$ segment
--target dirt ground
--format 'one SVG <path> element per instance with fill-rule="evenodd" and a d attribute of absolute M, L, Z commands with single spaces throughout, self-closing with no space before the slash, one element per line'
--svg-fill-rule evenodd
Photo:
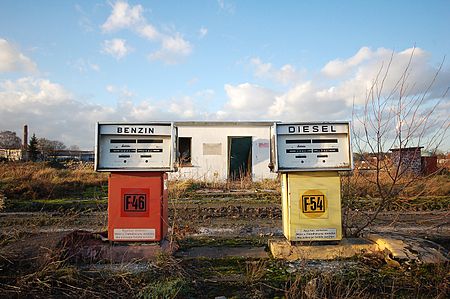
<path fill-rule="evenodd" d="M 374 298 L 378 296 L 408 297 L 413 294 L 418 297 L 428 297 L 444 298 L 449 295 L 448 287 L 450 268 L 448 264 L 430 266 L 403 264 L 398 268 L 390 269 L 383 256 L 362 256 L 354 259 L 329 262 L 314 261 L 290 263 L 259 256 L 260 251 L 267 251 L 266 245 L 269 238 L 282 237 L 281 208 L 277 200 L 232 195 L 216 197 L 211 193 L 202 198 L 176 200 L 169 203 L 171 229 L 170 233 L 179 244 L 181 251 L 194 247 L 206 247 L 219 254 L 203 257 L 188 258 L 182 255 L 172 258 L 161 258 L 154 263 L 135 263 L 130 265 L 94 264 L 70 264 L 54 251 L 62 237 L 75 230 L 98 232 L 105 231 L 107 226 L 106 210 L 76 210 L 29 212 L 0 212 L 0 297 L 94 297 L 129 296 L 145 298 L 212 298 L 220 296 L 240 298 L 267 298 L 278 297 L 301 298 L 340 297 L 359 297 Z M 379 218 L 366 232 L 398 234 L 424 238 L 434 241 L 449 250 L 450 230 L 448 209 L 429 211 L 390 211 L 381 213 Z M 226 248 L 245 248 L 259 252 L 246 257 L 221 256 L 220 252 L 232 251 Z M 350 215 L 354 222 L 363 221 L 365 215 L 359 211 L 352 211 Z"/>

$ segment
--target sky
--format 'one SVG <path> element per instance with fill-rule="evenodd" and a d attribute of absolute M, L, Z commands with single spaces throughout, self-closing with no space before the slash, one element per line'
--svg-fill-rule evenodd
<path fill-rule="evenodd" d="M 377 73 L 391 63 L 385 85 L 386 92 L 395 84 L 412 56 L 408 75 L 410 96 L 421 96 L 425 89 L 427 105 L 439 104 L 434 117 L 448 126 L 450 111 L 450 97 L 445 92 L 450 86 L 450 1 L 320 1 L 231 1 L 227 0 L 191 1 L 91 1 L 1 0 L 0 5 L 0 131 L 13 130 L 21 137 L 22 126 L 27 123 L 31 134 L 64 142 L 67 146 L 76 145 L 83 149 L 92 149 L 95 138 L 95 123 L 99 121 L 122 121 L 139 122 L 163 120 L 274 120 L 279 121 L 352 120 L 352 112 L 361 108 Z M 446 136 L 440 147 L 445 151 L 450 150 L 450 142 Z M 443 61 L 438 78 L 433 81 L 434 75 Z M 428 90 L 428 82 L 434 82 Z"/>

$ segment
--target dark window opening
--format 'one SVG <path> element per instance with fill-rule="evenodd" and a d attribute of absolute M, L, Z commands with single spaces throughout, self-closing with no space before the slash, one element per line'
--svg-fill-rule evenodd
<path fill-rule="evenodd" d="M 191 164 L 191 144 L 192 138 L 190 137 L 179 137 L 178 151 L 180 164 L 182 166 L 190 166 Z"/>

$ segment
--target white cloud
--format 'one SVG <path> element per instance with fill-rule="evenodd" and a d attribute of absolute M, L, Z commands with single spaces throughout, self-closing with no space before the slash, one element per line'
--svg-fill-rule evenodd
<path fill-rule="evenodd" d="M 289 64 L 284 65 L 279 69 L 274 68 L 271 63 L 266 63 L 262 62 L 260 58 L 253 58 L 249 61 L 254 68 L 255 76 L 259 78 L 269 79 L 281 84 L 286 85 L 297 82 L 303 76 L 303 72 L 300 72 L 295 69 L 295 67 Z"/>
<path fill-rule="evenodd" d="M 169 112 L 174 114 L 181 118 L 187 119 L 195 117 L 197 114 L 195 109 L 195 105 L 193 101 L 190 97 L 185 97 L 180 101 L 171 103 L 168 110 Z"/>
<path fill-rule="evenodd" d="M 333 78 L 345 75 L 354 67 L 356 67 L 365 61 L 373 57 L 374 53 L 367 47 L 362 47 L 354 56 L 349 58 L 345 60 L 336 59 L 329 62 L 322 68 L 322 73 L 327 76 Z M 386 53 L 386 50 L 381 48 L 377 51 L 381 53 Z"/>
<path fill-rule="evenodd" d="M 199 30 L 199 35 L 200 39 L 204 38 L 208 33 L 208 29 L 207 28 L 202 26 Z"/>
<path fill-rule="evenodd" d="M 85 148 L 91 148 L 94 141 L 94 124 L 98 121 L 126 121 L 179 120 L 185 119 L 196 120 L 215 119 L 232 120 L 259 120 L 257 119 L 292 121 L 327 120 L 351 119 L 353 97 L 357 108 L 361 107 L 367 88 L 371 84 L 381 65 L 385 67 L 393 54 L 390 72 L 384 83 L 387 91 L 392 89 L 402 74 L 413 50 L 409 49 L 399 52 L 378 49 L 370 52 L 368 56 L 359 62 L 349 62 L 352 66 L 331 81 L 315 75 L 312 79 L 295 81 L 279 90 L 274 90 L 251 82 L 223 85 L 228 100 L 218 111 L 208 112 L 208 105 L 216 95 L 213 89 L 205 89 L 197 92 L 192 95 L 166 99 L 136 99 L 136 95 L 125 86 L 108 85 L 104 87 L 117 99 L 117 104 L 110 106 L 88 103 L 59 84 L 49 80 L 28 77 L 15 80 L 0 80 L 0 102 L 3 106 L 0 110 L 0 128 L 4 130 L 14 130 L 19 132 L 24 124 L 29 124 L 31 132 L 40 137 L 60 140 L 69 145 L 75 144 Z M 418 96 L 424 91 L 423 85 L 432 80 L 436 71 L 436 66 L 430 63 L 430 54 L 420 49 L 415 49 L 410 71 L 408 75 L 411 83 L 407 87 L 410 95 Z M 450 77 L 450 68 L 444 67 L 425 100 L 433 102 L 433 97 L 438 97 L 449 87 Z M 449 95 L 446 96 L 435 117 L 446 120 L 450 114 Z M 265 73 L 262 67 L 262 75 L 277 70 L 270 65 Z M 272 80 L 277 80 L 276 76 L 271 76 Z"/>
<path fill-rule="evenodd" d="M 78 24 L 85 32 L 93 32 L 94 30 L 94 26 L 88 15 L 83 9 L 80 5 L 76 4 L 75 7 L 75 8 L 79 15 L 79 19 Z"/>
<path fill-rule="evenodd" d="M 229 2 L 231 1 L 225 0 L 217 0 L 218 5 L 220 9 L 228 13 L 233 14 L 235 11 L 235 7 L 234 3 Z"/>
<path fill-rule="evenodd" d="M 73 62 L 69 62 L 68 64 L 75 69 L 81 73 L 85 73 L 91 70 L 92 71 L 98 72 L 100 71 L 100 67 L 99 65 L 86 60 L 81 58 L 80 58 Z"/>
<path fill-rule="evenodd" d="M 95 104 L 91 104 L 76 100 L 74 95 L 66 90 L 63 86 L 44 79 L 22 78 L 15 81 L 4 81 L 0 83 L 0 101 L 3 107 L 0 111 L 0 127 L 4 129 L 10 129 L 19 132 L 24 124 L 28 124 L 30 129 L 30 133 L 35 133 L 39 137 L 43 137 L 60 140 L 69 145 L 76 144 L 89 149 L 93 143 L 85 136 L 93 136 L 95 119 L 111 116 L 115 113 L 112 109 Z"/>
<path fill-rule="evenodd" d="M 119 60 L 129 54 L 133 49 L 126 44 L 126 40 L 122 39 L 113 39 L 111 40 L 105 40 L 103 44 L 103 51 L 108 54 Z"/>
<path fill-rule="evenodd" d="M 149 58 L 152 60 L 160 60 L 170 64 L 178 63 L 182 58 L 190 55 L 193 47 L 190 42 L 183 38 L 180 32 L 162 32 L 155 27 L 154 25 L 149 23 L 143 14 L 144 8 L 140 5 L 131 6 L 125 1 L 117 1 L 112 6 L 112 12 L 105 22 L 101 27 L 105 33 L 112 32 L 123 29 L 127 29 L 150 41 L 156 42 L 160 45 L 160 49 L 149 54 Z"/>
<path fill-rule="evenodd" d="M 179 34 L 172 36 L 165 36 L 162 41 L 161 49 L 149 55 L 150 60 L 161 60 L 168 64 L 174 64 L 178 63 L 181 56 L 185 57 L 189 55 L 192 51 L 192 47 L 190 43 L 182 38 Z"/>
<path fill-rule="evenodd" d="M 10 43 L 6 40 L 0 38 L 0 73 L 5 72 L 23 72 L 32 73 L 37 72 L 37 67 L 36 63 L 22 53 Z"/>
<path fill-rule="evenodd" d="M 130 100 L 135 97 L 135 93 L 129 90 L 127 86 L 118 87 L 113 85 L 107 85 L 105 88 L 109 93 L 114 94 L 118 97 L 118 99 L 123 101 L 126 100 Z"/>
<path fill-rule="evenodd" d="M 220 112 L 218 117 L 222 118 L 243 119 L 255 119 L 264 118 L 267 114 L 267 107 L 275 100 L 276 93 L 266 88 L 256 85 L 248 83 L 245 83 L 234 86 L 235 85 L 226 84 L 224 88 L 229 100 Z"/>
<path fill-rule="evenodd" d="M 430 54 L 420 48 L 408 49 L 398 52 L 382 48 L 375 50 L 364 47 L 349 59 L 329 61 L 321 71 L 325 76 L 315 76 L 307 80 L 301 80 L 301 76 L 292 65 L 286 65 L 278 69 L 273 67 L 272 63 L 264 63 L 258 58 L 253 58 L 251 62 L 257 79 L 269 79 L 278 83 L 291 83 L 280 90 L 272 90 L 249 82 L 236 85 L 225 84 L 224 88 L 228 98 L 227 102 L 217 114 L 218 118 L 229 118 L 235 115 L 242 119 L 271 119 L 299 121 L 351 119 L 353 102 L 358 107 L 364 103 L 368 89 L 372 86 L 375 78 L 379 72 L 383 76 L 389 67 L 381 95 L 385 96 L 393 90 L 398 95 L 398 83 L 402 75 L 406 75 L 408 79 L 402 90 L 410 97 L 404 100 L 420 97 L 434 77 L 438 67 L 430 63 Z M 431 101 L 435 98 L 441 97 L 444 91 L 449 87 L 450 77 L 450 68 L 442 69 L 436 81 L 425 97 L 425 101 Z M 414 50 L 414 54 L 408 72 L 404 72 Z M 444 114 L 450 115 L 449 107 L 441 106 L 439 111 L 447 109 Z M 329 81 L 330 76 L 333 80 Z"/>
<path fill-rule="evenodd" d="M 130 7 L 128 3 L 124 1 L 116 1 L 112 7 L 113 9 L 110 15 L 106 21 L 101 27 L 105 32 L 109 32 L 114 31 L 120 29 L 128 28 L 132 28 L 137 25 L 141 25 L 145 23 L 145 19 L 142 15 L 143 9 L 141 5 L 136 5 Z"/>
<path fill-rule="evenodd" d="M 135 103 L 133 100 L 134 94 L 125 87 L 117 87 L 110 85 L 106 86 L 107 91 L 117 95 L 117 106 L 98 105 L 81 100 L 74 94 L 65 89 L 62 85 L 43 79 L 27 77 L 13 81 L 9 80 L 0 81 L 0 101 L 2 105 L 0 112 L 0 129 L 5 130 L 12 130 L 20 133 L 23 124 L 29 124 L 30 133 L 34 133 L 38 136 L 61 141 L 68 145 L 78 145 L 84 149 L 91 149 L 94 142 L 94 126 L 97 121 L 135 121 L 191 119 L 199 116 L 205 117 L 203 112 L 197 110 L 199 106 L 193 98 L 187 97 L 183 98 L 157 101 L 151 100 L 145 100 Z"/>
<path fill-rule="evenodd" d="M 141 36 L 150 40 L 156 40 L 162 37 L 162 35 L 154 26 L 149 24 L 144 24 L 146 25 L 138 26 L 136 29 L 136 30 Z"/>
<path fill-rule="evenodd" d="M 215 91 L 211 89 L 204 89 L 206 90 L 202 90 L 195 93 L 195 96 L 198 97 L 202 98 L 206 100 L 210 100 L 213 99 L 214 95 L 215 95 Z"/>
<path fill-rule="evenodd" d="M 190 86 L 192 86 L 198 83 L 199 82 L 199 78 L 197 77 L 193 77 L 187 81 L 187 84 Z"/>
<path fill-rule="evenodd" d="M 402 76 L 407 75 L 407 83 L 402 87 L 404 94 L 411 95 L 417 95 L 426 90 L 429 83 L 430 84 L 437 70 L 436 66 L 430 63 L 430 54 L 419 48 L 410 48 L 400 52 L 396 52 L 387 49 L 381 48 L 374 51 L 364 48 L 364 55 L 358 55 L 361 50 L 354 56 L 349 59 L 342 65 L 335 69 L 346 70 L 343 72 L 335 72 L 334 74 L 341 73 L 341 77 L 333 77 L 338 80 L 338 84 L 329 87 L 334 87 L 333 91 L 330 96 L 344 99 L 348 104 L 354 102 L 361 105 L 364 101 L 367 92 L 371 87 L 378 73 L 381 80 L 385 76 L 383 83 L 383 91 L 380 95 L 384 96 L 393 90 L 398 91 L 398 82 Z M 440 96 L 443 90 L 447 88 L 450 81 L 450 70 L 448 68 L 441 71 L 435 83 L 430 91 L 430 96 Z M 409 69 L 405 74 L 405 69 L 410 64 Z"/>

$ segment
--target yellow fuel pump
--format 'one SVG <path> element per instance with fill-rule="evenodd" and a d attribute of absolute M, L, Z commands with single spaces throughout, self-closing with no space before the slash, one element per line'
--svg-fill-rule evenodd
<path fill-rule="evenodd" d="M 350 139 L 350 122 L 316 122 L 314 123 L 275 123 L 272 128 L 271 157 L 273 171 L 281 173 L 283 233 L 289 241 L 334 241 L 342 239 L 341 201 L 339 171 L 350 171 L 352 167 L 352 157 Z"/>

